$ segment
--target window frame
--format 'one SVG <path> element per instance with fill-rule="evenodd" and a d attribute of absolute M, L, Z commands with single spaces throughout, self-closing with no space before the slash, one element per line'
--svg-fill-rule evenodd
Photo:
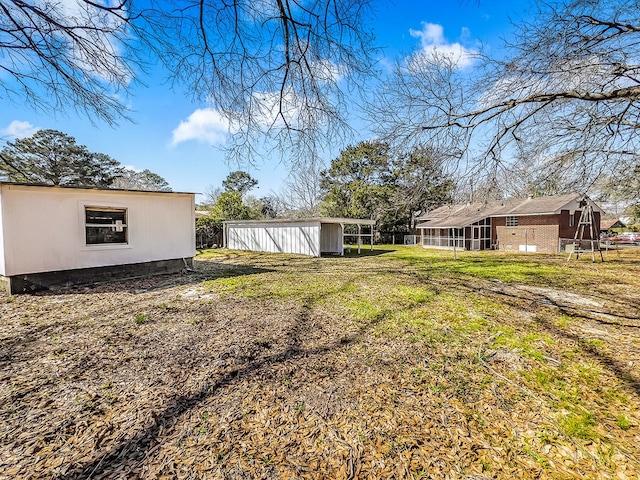
<path fill-rule="evenodd" d="M 505 223 L 506 227 L 517 227 L 519 224 L 518 216 L 507 216 L 505 220 Z"/>
<path fill-rule="evenodd" d="M 83 205 L 83 210 L 84 230 L 84 240 L 85 246 L 90 248 L 110 246 L 117 247 L 124 247 L 128 246 L 130 242 L 129 235 L 129 212 L 127 207 L 120 206 Z M 89 229 L 99 229 L 102 228 L 110 228 L 117 231 L 118 228 L 121 228 L 124 235 L 124 241 L 109 241 L 89 242 Z M 89 211 L 100 212 L 117 212 L 123 214 L 123 220 L 120 224 L 118 219 L 113 223 L 88 223 L 87 216 Z"/>

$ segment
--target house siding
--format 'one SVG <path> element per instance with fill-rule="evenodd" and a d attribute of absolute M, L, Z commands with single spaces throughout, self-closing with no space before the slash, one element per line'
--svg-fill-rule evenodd
<path fill-rule="evenodd" d="M 227 224 L 227 247 L 231 249 L 272 253 L 284 253 L 308 255 L 316 257 L 320 256 L 320 222 L 297 222 L 290 224 L 285 223 L 279 224 L 250 221 L 245 223 Z"/>
<path fill-rule="evenodd" d="M 0 188 L 2 214 L 4 261 L 2 275 L 9 276 L 150 262 L 193 257 L 195 252 L 194 194 L 188 194 L 87 189 L 4 184 Z M 102 245 L 87 245 L 85 234 L 85 210 L 86 206 L 127 208 L 128 239 L 126 244 Z"/>

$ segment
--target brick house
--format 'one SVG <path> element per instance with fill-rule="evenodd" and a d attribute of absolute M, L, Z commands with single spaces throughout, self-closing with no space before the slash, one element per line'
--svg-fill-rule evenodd
<path fill-rule="evenodd" d="M 561 195 L 521 199 L 513 199 L 481 203 L 443 206 L 419 217 L 416 227 L 421 234 L 423 246 L 427 248 L 458 248 L 469 250 L 497 249 L 526 252 L 556 253 L 564 250 L 565 245 L 573 242 L 585 201 L 593 207 L 594 216 L 593 220 L 594 238 L 599 238 L 602 209 L 588 198 L 578 194 Z M 584 234 L 584 240 L 590 238 L 590 228 L 586 227 Z"/>

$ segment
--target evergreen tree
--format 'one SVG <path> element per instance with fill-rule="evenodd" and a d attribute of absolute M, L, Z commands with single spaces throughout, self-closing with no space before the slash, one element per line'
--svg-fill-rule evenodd
<path fill-rule="evenodd" d="M 150 191 L 159 191 L 170 192 L 171 188 L 166 180 L 161 176 L 146 169 L 139 172 L 129 168 L 124 168 L 121 174 L 116 178 L 110 187 L 115 188 Z"/>
<path fill-rule="evenodd" d="M 16 140 L 7 144 L 0 153 L 0 175 L 7 181 L 21 183 L 31 183 L 66 186 L 93 186 L 108 187 L 114 182 L 115 178 L 122 174 L 123 168 L 120 163 L 105 154 L 90 152 L 85 146 L 77 144 L 74 138 L 56 130 L 40 130 L 31 137 Z"/>
<path fill-rule="evenodd" d="M 450 176 L 444 174 L 441 167 L 440 155 L 434 149 L 422 147 L 416 148 L 407 154 L 394 155 L 387 143 L 377 142 L 362 142 L 357 145 L 348 147 L 342 151 L 338 157 L 332 161 L 330 167 L 321 173 L 321 187 L 325 194 L 321 207 L 321 214 L 329 216 L 355 218 L 376 219 L 379 229 L 385 231 L 409 231 L 413 226 L 413 219 L 417 213 L 432 209 L 449 201 L 455 184 Z"/>

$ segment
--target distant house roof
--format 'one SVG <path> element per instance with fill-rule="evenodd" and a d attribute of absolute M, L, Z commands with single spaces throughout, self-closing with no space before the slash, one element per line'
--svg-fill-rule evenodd
<path fill-rule="evenodd" d="M 600 225 L 600 229 L 601 231 L 608 230 L 612 228 L 622 228 L 626 226 L 626 225 L 623 221 L 618 218 L 614 218 L 616 219 L 602 219 Z"/>
<path fill-rule="evenodd" d="M 577 194 L 562 195 L 519 199 L 511 199 L 480 203 L 449 205 L 440 207 L 418 218 L 417 228 L 461 228 L 475 223 L 487 217 L 522 216 L 529 215 L 547 215 L 558 214 L 563 210 L 575 211 L 581 210 L 580 202 L 585 196 Z M 599 206 L 587 198 L 587 200 L 593 207 L 595 212 L 605 213 Z"/>

